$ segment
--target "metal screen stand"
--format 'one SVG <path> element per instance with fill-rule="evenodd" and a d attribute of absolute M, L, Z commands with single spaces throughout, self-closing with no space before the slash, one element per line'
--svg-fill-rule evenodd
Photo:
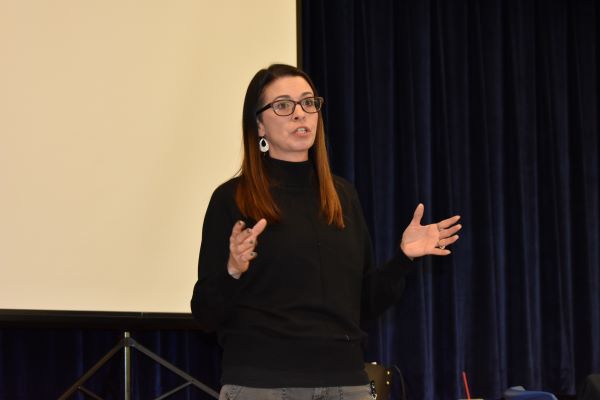
<path fill-rule="evenodd" d="M 159 400 L 164 399 L 189 386 L 194 386 L 218 400 L 219 394 L 215 391 L 151 351 L 141 345 L 130 336 L 130 332 L 125 331 L 121 340 L 65 392 L 59 398 L 59 400 L 66 400 L 75 393 L 79 391 L 96 400 L 104 400 L 82 385 L 89 379 L 118 352 L 123 348 L 124 382 L 124 400 L 131 400 L 131 348 L 136 349 L 154 361 L 177 375 L 187 382 L 162 395 L 161 395 L 154 400 Z"/>

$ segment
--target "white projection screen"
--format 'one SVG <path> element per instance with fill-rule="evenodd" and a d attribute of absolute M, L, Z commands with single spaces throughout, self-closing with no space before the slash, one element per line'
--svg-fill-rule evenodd
<path fill-rule="evenodd" d="M 123 0 L 0 0 L 0 310 L 48 310 L 159 313 L 190 313 L 189 303 L 197 274 L 197 261 L 204 213 L 213 188 L 236 174 L 241 158 L 241 109 L 246 88 L 255 71 L 276 61 L 296 65 L 296 2 L 259 0 L 145 0 L 141 1 Z"/>

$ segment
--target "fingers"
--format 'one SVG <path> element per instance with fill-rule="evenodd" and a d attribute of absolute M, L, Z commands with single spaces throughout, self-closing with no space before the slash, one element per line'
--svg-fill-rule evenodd
<path fill-rule="evenodd" d="M 436 224 L 437 225 L 439 230 L 447 229 L 449 227 L 455 224 L 459 221 L 460 217 L 461 216 L 457 215 L 441 221 Z"/>
<path fill-rule="evenodd" d="M 256 258 L 257 254 L 254 250 L 257 244 L 258 240 L 258 236 L 263 232 L 266 227 L 267 222 L 264 218 L 260 220 L 251 228 L 246 229 L 245 231 L 240 233 L 241 239 L 240 237 L 241 243 L 239 243 L 239 248 L 240 252 L 244 254 L 246 261 Z"/>
<path fill-rule="evenodd" d="M 252 236 L 252 230 L 251 228 L 247 228 L 237 234 L 233 234 L 230 238 L 230 243 L 235 246 L 240 246 L 246 243 L 254 244 L 256 240 L 256 236 Z"/>
<path fill-rule="evenodd" d="M 238 220 L 234 225 L 232 229 L 232 236 L 237 235 L 242 232 L 242 230 L 245 226 L 245 222 L 241 220 Z"/>
<path fill-rule="evenodd" d="M 414 212 L 412 220 L 410 224 L 413 225 L 420 225 L 420 223 L 424 213 L 424 205 L 421 203 L 419 203 Z"/>
<path fill-rule="evenodd" d="M 448 228 L 456 224 L 460 219 L 460 215 L 455 215 L 455 216 L 445 219 L 441 221 L 436 224 L 440 232 L 443 230 Z M 413 217 L 411 221 L 411 225 L 420 225 L 422 218 L 424 214 L 424 205 L 421 203 L 419 203 L 414 212 Z M 447 235 L 449 236 L 455 233 L 462 227 L 459 224 L 458 229 L 454 230 Z"/>
<path fill-rule="evenodd" d="M 242 229 L 245 225 L 244 221 L 239 221 L 235 224 L 230 237 L 230 244 L 237 246 L 255 245 L 257 241 L 257 236 L 263 232 L 265 228 L 267 223 L 265 219 L 261 219 L 253 228 L 248 228 Z"/>
<path fill-rule="evenodd" d="M 460 219 L 460 215 L 457 215 L 452 217 L 445 219 L 437 223 L 436 225 L 438 229 L 439 238 L 437 244 L 437 245 L 432 254 L 442 256 L 446 256 L 452 253 L 445 247 L 452 245 L 459 239 L 459 235 L 455 234 L 462 228 L 462 225 L 457 223 Z"/>
<path fill-rule="evenodd" d="M 454 235 L 462 228 L 462 224 L 458 224 L 446 229 L 442 229 L 440 230 L 438 226 L 439 237 L 442 239 L 448 238 Z"/>
<path fill-rule="evenodd" d="M 251 251 L 245 251 L 241 253 L 240 252 L 239 259 L 243 262 L 248 262 L 252 260 L 257 257 L 257 253 L 252 249 Z"/>
<path fill-rule="evenodd" d="M 446 256 L 451 254 L 451 251 L 447 249 L 434 248 L 431 252 L 430 254 L 432 255 L 441 256 Z"/>
<path fill-rule="evenodd" d="M 263 232 L 268 222 L 263 218 L 256 223 L 252 228 L 247 228 L 245 223 L 241 221 L 236 222 L 233 226 L 229 244 L 230 256 L 228 264 L 228 269 L 232 276 L 238 276 L 247 270 L 249 262 L 257 257 L 257 253 L 254 251 L 257 244 L 257 237 Z"/>
<path fill-rule="evenodd" d="M 434 254 L 440 255 L 446 255 L 450 254 L 446 247 L 455 243 L 459 239 L 459 235 L 455 234 L 463 227 L 460 224 L 452 226 L 447 229 L 440 229 L 438 223 L 438 230 L 439 238 L 435 250 Z M 449 253 L 439 254 L 439 251 L 443 251 L 443 252 L 447 251 Z"/>
<path fill-rule="evenodd" d="M 256 223 L 252 229 L 253 233 L 257 236 L 261 234 L 264 230 L 266 227 L 267 223 L 266 219 L 262 218 Z"/>
<path fill-rule="evenodd" d="M 412 248 L 418 247 L 424 250 L 424 254 L 415 254 L 415 256 L 427 255 L 428 254 L 440 256 L 446 256 L 452 253 L 447 247 L 455 243 L 460 238 L 456 233 L 462 229 L 462 225 L 457 223 L 461 218 L 458 214 L 434 224 L 430 224 L 426 226 L 420 225 L 424 214 L 424 205 L 419 203 L 414 212 L 413 217 L 409 226 L 404 232 L 401 246 L 403 246 L 405 239 L 409 241 Z M 405 249 L 406 246 L 402 248 L 405 253 L 410 256 Z M 411 249 L 409 253 L 415 253 Z M 417 250 L 416 253 L 421 253 Z"/>
<path fill-rule="evenodd" d="M 442 249 L 456 242 L 459 238 L 458 234 L 450 237 L 438 240 L 438 245 L 437 247 Z"/>

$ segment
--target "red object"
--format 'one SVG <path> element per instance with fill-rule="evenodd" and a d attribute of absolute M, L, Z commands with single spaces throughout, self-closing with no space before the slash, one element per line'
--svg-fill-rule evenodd
<path fill-rule="evenodd" d="M 463 382 L 464 384 L 467 397 L 468 400 L 470 400 L 471 399 L 470 392 L 467 379 L 466 373 L 464 370 L 462 373 Z"/>

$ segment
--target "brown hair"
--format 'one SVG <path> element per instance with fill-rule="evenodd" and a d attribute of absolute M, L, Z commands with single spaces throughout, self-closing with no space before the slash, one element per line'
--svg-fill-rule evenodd
<path fill-rule="evenodd" d="M 248 87 L 244 100 L 242 125 L 244 157 L 240 171 L 240 179 L 236 194 L 236 203 L 242 214 L 256 220 L 264 217 L 270 223 L 280 221 L 280 212 L 271 195 L 269 178 L 266 172 L 264 155 L 259 151 L 258 144 L 259 137 L 256 111 L 262 106 L 264 88 L 280 77 L 297 76 L 304 78 L 311 87 L 315 96 L 317 96 L 315 85 L 305 72 L 295 67 L 282 64 L 273 64 L 266 69 L 262 69 L 255 74 Z M 342 208 L 331 174 L 325 143 L 323 118 L 319 111 L 315 142 L 309 150 L 309 157 L 314 164 L 319 185 L 321 212 L 328 224 L 334 224 L 340 228 L 344 227 Z"/>

